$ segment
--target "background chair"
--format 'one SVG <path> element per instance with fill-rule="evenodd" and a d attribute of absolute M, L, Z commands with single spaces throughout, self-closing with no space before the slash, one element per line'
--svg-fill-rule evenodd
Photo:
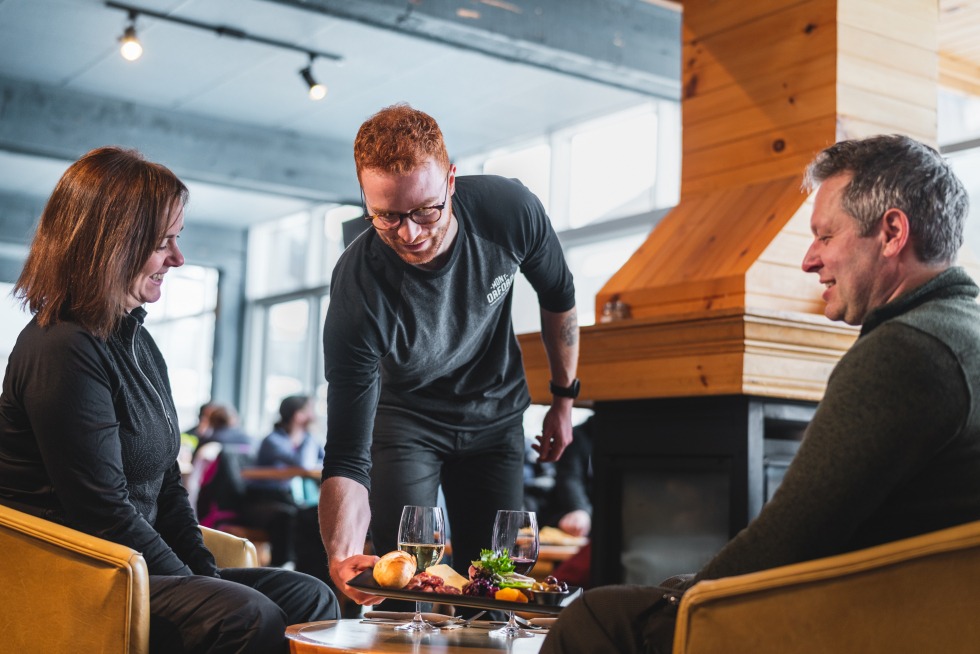
<path fill-rule="evenodd" d="M 271 560 L 270 535 L 265 529 L 247 525 L 243 517 L 243 509 L 248 501 L 246 484 L 241 475 L 242 467 L 251 463 L 254 458 L 250 447 L 233 444 L 227 446 L 219 442 L 208 442 L 201 446 L 194 455 L 193 468 L 186 483 L 189 500 L 201 525 L 209 527 L 247 539 L 257 545 L 260 565 L 269 565 Z"/>
<path fill-rule="evenodd" d="M 679 607 L 673 654 L 749 654 L 784 653 L 805 654 L 888 652 L 976 652 L 980 641 L 980 622 L 975 618 L 980 601 L 980 521 L 854 552 L 735 577 L 700 582 L 686 592 Z"/>
<path fill-rule="evenodd" d="M 3 587 L 0 597 L 0 648 L 5 652 L 98 652 L 104 654 L 146 654 L 149 650 L 149 609 L 148 570 L 141 554 L 131 549 L 4 506 L 0 505 L 0 575 Z M 258 563 L 255 547 L 247 540 L 202 527 L 205 544 L 214 554 L 219 567 L 253 567 Z"/>

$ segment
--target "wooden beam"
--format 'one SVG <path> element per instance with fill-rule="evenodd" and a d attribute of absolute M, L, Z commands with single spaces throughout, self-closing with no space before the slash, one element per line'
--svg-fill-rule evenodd
<path fill-rule="evenodd" d="M 980 96 L 980 67 L 972 62 L 963 60 L 947 53 L 939 53 L 939 81 L 942 86 L 970 95 Z"/>
<path fill-rule="evenodd" d="M 150 160 L 165 161 L 176 174 L 186 179 L 325 202 L 358 201 L 359 189 L 350 155 L 350 144 L 186 114 L 178 111 L 154 108 L 93 95 L 74 90 L 0 77 L 0 97 L 2 101 L 2 119 L 0 123 L 0 150 L 64 160 L 67 165 L 89 150 L 109 143 L 139 148 Z"/>
<path fill-rule="evenodd" d="M 456 0 L 356 0 L 264 0 L 274 3 L 354 21 L 522 64 L 534 66 L 649 95 L 674 100 L 678 95 L 680 13 L 676 7 L 650 2 L 609 2 L 605 0 L 537 0 L 533 3 L 492 1 L 463 3 Z"/>
<path fill-rule="evenodd" d="M 596 325 L 583 328 L 579 374 L 582 384 L 581 404 L 586 405 L 593 401 L 740 394 L 808 400 L 818 400 L 822 395 L 826 379 L 837 360 L 853 343 L 858 330 L 817 316 L 799 317 L 782 312 L 728 309 Z M 549 373 L 545 352 L 537 333 L 519 336 L 533 402 L 547 403 L 551 400 L 548 385 Z"/>

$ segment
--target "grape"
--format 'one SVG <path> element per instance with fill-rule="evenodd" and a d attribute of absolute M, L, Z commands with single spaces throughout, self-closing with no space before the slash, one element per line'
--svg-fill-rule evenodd
<path fill-rule="evenodd" d="M 491 597 L 500 589 L 487 578 L 481 576 L 474 579 L 464 587 L 463 594 L 468 596 Z"/>

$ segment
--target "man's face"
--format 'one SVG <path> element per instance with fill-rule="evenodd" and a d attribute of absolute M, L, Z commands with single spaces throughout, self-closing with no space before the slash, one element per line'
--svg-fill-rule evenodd
<path fill-rule="evenodd" d="M 376 229 L 379 236 L 401 259 L 410 264 L 422 267 L 432 267 L 440 264 L 442 256 L 449 252 L 455 233 L 454 219 L 451 214 L 451 197 L 454 191 L 455 166 L 451 165 L 448 172 L 440 166 L 430 158 L 426 163 L 405 175 L 390 174 L 373 169 L 361 170 L 361 182 L 368 214 L 407 213 L 419 208 L 442 204 L 449 197 L 438 221 L 429 225 L 418 225 L 406 216 L 395 229 Z"/>
<path fill-rule="evenodd" d="M 884 287 L 886 275 L 881 274 L 887 262 L 882 253 L 882 230 L 880 224 L 868 237 L 859 236 L 859 226 L 856 220 L 843 210 L 840 203 L 842 191 L 851 179 L 851 174 L 841 174 L 825 180 L 817 191 L 811 221 L 811 228 L 814 239 L 805 256 L 802 265 L 803 271 L 818 274 L 820 282 L 827 287 L 822 296 L 826 304 L 824 314 L 832 320 L 841 320 L 851 325 L 861 325 L 870 311 L 888 301 L 888 294 Z"/>

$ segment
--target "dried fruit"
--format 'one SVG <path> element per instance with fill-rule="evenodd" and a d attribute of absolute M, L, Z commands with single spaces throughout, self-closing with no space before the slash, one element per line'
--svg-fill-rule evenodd
<path fill-rule="evenodd" d="M 527 603 L 528 599 L 521 591 L 516 588 L 502 588 L 495 593 L 494 598 L 498 600 Z"/>

